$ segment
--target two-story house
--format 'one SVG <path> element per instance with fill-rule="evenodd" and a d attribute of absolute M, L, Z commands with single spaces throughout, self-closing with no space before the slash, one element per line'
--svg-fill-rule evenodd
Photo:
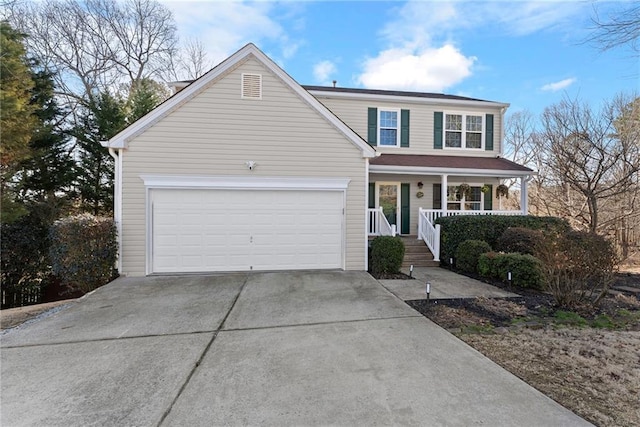
<path fill-rule="evenodd" d="M 438 216 L 456 214 L 512 214 L 521 212 L 501 211 L 496 189 L 504 178 L 520 178 L 522 213 L 526 211 L 527 181 L 534 171 L 502 158 L 503 120 L 507 104 L 449 95 L 300 85 L 253 44 L 247 45 L 196 81 L 175 83 L 175 95 L 104 144 L 115 159 L 115 219 L 118 226 L 120 247 L 119 269 L 122 274 L 135 275 L 190 272 L 304 269 L 331 269 L 366 270 L 369 236 L 397 233 L 423 239 L 437 258 L 439 230 L 433 223 Z"/>

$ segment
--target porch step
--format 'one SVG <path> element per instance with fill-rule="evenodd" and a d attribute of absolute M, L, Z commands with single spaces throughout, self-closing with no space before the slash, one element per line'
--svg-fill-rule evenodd
<path fill-rule="evenodd" d="M 433 255 L 422 240 L 418 240 L 417 236 L 401 236 L 402 239 L 405 245 L 405 255 L 403 261 L 402 267 L 407 268 L 411 265 L 415 267 L 438 267 L 440 263 L 433 260 Z"/>

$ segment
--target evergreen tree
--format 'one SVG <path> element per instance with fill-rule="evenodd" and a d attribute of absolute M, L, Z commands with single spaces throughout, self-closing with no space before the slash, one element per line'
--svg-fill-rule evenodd
<path fill-rule="evenodd" d="M 170 96 L 168 89 L 162 84 L 151 79 L 146 78 L 132 84 L 130 89 L 127 103 L 128 105 L 127 123 L 130 124 L 136 121 L 154 109 L 158 105 Z"/>
<path fill-rule="evenodd" d="M 46 71 L 32 71 L 32 78 L 35 84 L 32 93 L 31 103 L 35 108 L 35 116 L 38 120 L 38 125 L 31 138 L 29 146 L 33 154 L 30 158 L 21 162 L 18 187 L 20 199 L 29 205 L 31 210 L 43 210 L 39 213 L 44 216 L 45 223 L 49 223 L 56 219 L 68 198 L 71 192 L 75 178 L 75 162 L 70 151 L 68 133 L 62 128 L 64 120 L 64 113 L 58 105 L 54 97 L 54 83 L 52 74 Z"/>
<path fill-rule="evenodd" d="M 101 141 L 106 141 L 122 130 L 126 125 L 125 103 L 120 99 L 106 92 L 103 92 L 89 99 L 87 108 L 74 132 L 77 139 L 80 151 L 78 169 L 77 185 L 81 201 L 82 209 L 96 215 L 112 212 L 113 206 L 113 178 L 114 171 L 113 160 L 107 149 L 101 145 Z"/>
<path fill-rule="evenodd" d="M 6 22 L 0 22 L 0 128 L 2 143 L 0 147 L 0 168 L 1 216 L 2 222 L 10 222 L 27 212 L 17 201 L 16 203 L 13 179 L 20 162 L 30 156 L 29 142 L 37 119 L 33 115 L 34 107 L 30 102 L 30 92 L 34 85 L 31 75 L 24 45 L 25 36 L 16 31 Z"/>

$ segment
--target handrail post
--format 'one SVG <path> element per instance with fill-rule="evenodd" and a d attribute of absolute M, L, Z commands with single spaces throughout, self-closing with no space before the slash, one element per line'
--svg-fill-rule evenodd
<path fill-rule="evenodd" d="M 435 225 L 434 247 L 434 251 L 433 255 L 434 257 L 434 261 L 439 262 L 440 260 L 439 256 L 440 254 L 440 243 L 441 231 L 441 227 L 440 223 Z"/>

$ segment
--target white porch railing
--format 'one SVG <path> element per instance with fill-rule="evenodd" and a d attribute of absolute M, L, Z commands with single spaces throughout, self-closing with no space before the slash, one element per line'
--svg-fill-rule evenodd
<path fill-rule="evenodd" d="M 429 219 L 425 210 L 421 208 L 419 209 L 418 226 L 418 238 L 424 241 L 433 255 L 434 257 L 434 261 L 439 262 L 440 246 L 440 225 L 434 225 Z"/>
<path fill-rule="evenodd" d="M 420 209 L 421 212 L 424 212 L 427 218 L 432 225 L 434 225 L 437 218 L 444 216 L 467 215 L 523 215 L 522 211 L 510 210 L 488 210 L 484 211 L 466 210 L 449 210 L 445 212 L 441 210 L 437 209 Z"/>
<path fill-rule="evenodd" d="M 371 236 L 396 236 L 396 225 L 391 225 L 384 214 L 382 207 L 377 208 L 368 208 L 368 234 Z"/>
<path fill-rule="evenodd" d="M 485 211 L 459 210 L 455 210 L 443 212 L 442 210 L 434 209 L 424 209 L 420 208 L 418 220 L 418 238 L 424 241 L 434 256 L 434 261 L 439 261 L 440 247 L 440 225 L 435 224 L 436 219 L 443 216 L 468 215 L 523 215 L 522 211 L 508 210 L 509 211 L 491 210 Z"/>

